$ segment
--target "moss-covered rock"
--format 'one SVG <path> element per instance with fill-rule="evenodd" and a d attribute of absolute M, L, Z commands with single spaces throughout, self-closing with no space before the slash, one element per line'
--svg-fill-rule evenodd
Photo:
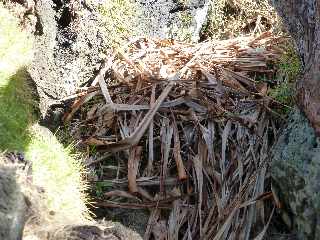
<path fill-rule="evenodd" d="M 309 124 L 307 120 L 300 111 L 296 109 L 291 115 L 287 126 L 282 133 L 277 143 L 274 148 L 272 155 L 272 175 L 275 184 L 280 190 L 283 202 L 288 205 L 293 215 L 293 219 L 294 227 L 300 239 L 320 239 L 320 141 L 315 135 L 313 128 Z"/>

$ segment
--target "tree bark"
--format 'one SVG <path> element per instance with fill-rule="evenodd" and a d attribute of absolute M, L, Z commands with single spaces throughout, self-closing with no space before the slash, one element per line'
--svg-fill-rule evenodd
<path fill-rule="evenodd" d="M 299 107 L 306 115 L 318 136 L 320 136 L 320 58 L 320 0 L 273 0 L 272 2 L 278 13 L 282 18 L 287 29 L 295 41 L 303 66 L 303 71 L 301 77 L 297 82 L 297 102 Z"/>

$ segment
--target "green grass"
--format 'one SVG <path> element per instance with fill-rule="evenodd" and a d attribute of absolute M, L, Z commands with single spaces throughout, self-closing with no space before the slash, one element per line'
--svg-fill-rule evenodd
<path fill-rule="evenodd" d="M 48 206 L 50 210 L 55 212 L 65 219 L 65 221 L 69 222 L 75 219 L 82 220 L 88 217 L 85 202 L 86 196 L 83 194 L 86 187 L 83 177 L 84 170 L 81 162 L 75 159 L 81 159 L 80 156 L 74 155 L 72 153 L 72 147 L 64 148 L 50 131 L 38 125 L 33 125 L 31 129 L 32 139 L 26 150 L 26 157 L 33 160 L 33 178 L 36 179 L 37 185 L 44 186 L 48 189 L 47 195 L 48 199 Z"/>
<path fill-rule="evenodd" d="M 33 115 L 34 109 L 34 102 L 30 99 L 32 99 L 29 88 L 26 83 L 26 72 L 22 69 L 18 70 L 16 74 L 7 78 L 1 76 L 4 76 L 0 74 L 0 145 L 0 149 L 4 150 L 5 149 L 11 150 L 24 151 L 26 146 L 30 143 L 31 137 L 27 129 L 37 118 Z"/>
<path fill-rule="evenodd" d="M 80 157 L 72 155 L 70 148 L 66 148 L 60 144 L 54 135 L 40 127 L 37 123 L 38 117 L 36 113 L 37 107 L 37 103 L 35 100 L 35 90 L 28 84 L 30 80 L 25 67 L 29 64 L 32 59 L 32 38 L 26 33 L 18 27 L 18 22 L 0 2 L 0 152 L 7 151 L 19 151 L 24 153 L 27 159 L 31 161 L 33 166 L 33 180 L 34 184 L 41 187 L 45 190 L 46 202 L 45 204 L 50 212 L 54 212 L 55 219 L 60 219 L 67 223 L 75 223 L 88 218 L 88 211 L 85 203 L 86 199 L 85 192 L 86 186 L 82 175 L 84 170 L 80 162 Z"/>
<path fill-rule="evenodd" d="M 299 74 L 300 74 L 302 68 L 300 59 L 293 45 L 294 44 L 289 44 L 285 52 L 286 53 L 281 56 L 278 66 L 279 66 L 279 73 L 285 77 L 289 82 L 294 82 Z"/>

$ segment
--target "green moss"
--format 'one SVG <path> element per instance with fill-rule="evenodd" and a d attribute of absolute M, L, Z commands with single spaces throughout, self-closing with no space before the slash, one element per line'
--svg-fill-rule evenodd
<path fill-rule="evenodd" d="M 286 51 L 281 57 L 276 67 L 278 70 L 276 77 L 276 86 L 269 91 L 269 95 L 281 103 L 290 107 L 294 106 L 295 100 L 295 85 L 297 78 L 298 78 L 302 68 L 300 59 L 293 46 L 289 45 L 286 50 Z M 286 108 L 286 112 L 290 109 Z"/>
<path fill-rule="evenodd" d="M 30 38 L 17 27 L 18 22 L 0 2 L 0 149 L 17 150 L 23 150 L 30 140 L 30 135 L 26 130 L 30 123 L 34 122 L 33 110 L 34 104 L 31 96 L 30 89 L 26 82 L 27 76 L 24 66 L 26 64 L 31 60 L 32 52 L 32 42 Z"/>

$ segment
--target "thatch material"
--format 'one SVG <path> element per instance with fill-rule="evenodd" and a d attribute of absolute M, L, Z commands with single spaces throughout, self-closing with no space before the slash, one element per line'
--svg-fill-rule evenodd
<path fill-rule="evenodd" d="M 272 205 L 266 206 L 264 199 L 272 199 L 272 194 L 266 183 L 269 150 L 277 132 L 274 117 L 279 118 L 271 107 L 279 104 L 268 96 L 268 81 L 258 81 L 255 77 L 263 75 L 267 80 L 273 73 L 272 65 L 277 59 L 282 51 L 276 45 L 284 40 L 267 32 L 258 37 L 244 37 L 223 41 L 205 42 L 193 45 L 167 40 L 139 38 L 132 41 L 122 50 L 118 52 L 105 63 L 97 77 L 90 86 L 85 87 L 70 99 L 76 99 L 65 117 L 65 121 L 71 121 L 75 135 L 85 144 L 94 146 L 97 151 L 107 154 L 87 165 L 91 167 L 95 166 L 100 169 L 99 182 L 109 187 L 103 198 L 99 200 L 97 205 L 106 207 L 147 208 L 151 210 L 149 222 L 145 235 L 146 240 L 152 235 L 157 239 L 249 239 L 256 235 L 258 239 L 262 239 L 269 221 Z"/>

